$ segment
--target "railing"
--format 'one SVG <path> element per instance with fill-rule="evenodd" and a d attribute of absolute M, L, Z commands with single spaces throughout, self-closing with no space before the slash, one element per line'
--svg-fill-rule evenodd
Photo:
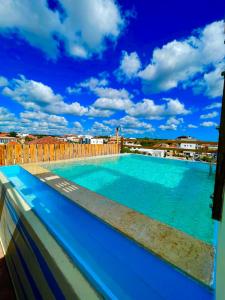
<path fill-rule="evenodd" d="M 117 154 L 121 151 L 119 145 L 115 144 L 92 145 L 90 144 L 72 144 L 66 143 L 64 144 L 37 144 L 23 145 L 19 144 L 11 145 L 0 145 L 0 165 L 9 165 L 29 163 L 60 160 L 84 157 L 98 156 L 101 155 Z"/>

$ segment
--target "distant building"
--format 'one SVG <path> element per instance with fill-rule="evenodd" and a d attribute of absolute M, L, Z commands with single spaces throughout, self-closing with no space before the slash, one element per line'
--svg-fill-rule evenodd
<path fill-rule="evenodd" d="M 190 150 L 194 150 L 198 149 L 198 144 L 196 143 L 187 143 L 183 142 L 185 143 L 180 143 L 179 146 L 179 148 L 184 149 Z"/>
<path fill-rule="evenodd" d="M 193 140 L 194 141 L 195 140 L 196 142 L 196 139 L 190 136 L 180 136 L 176 138 L 177 140 L 188 141 Z"/>
<path fill-rule="evenodd" d="M 65 135 L 65 140 L 69 142 L 76 143 L 80 143 L 81 142 L 81 138 L 76 135 L 67 135 L 66 137 Z"/>
<path fill-rule="evenodd" d="M 103 138 L 96 138 L 90 137 L 86 137 L 83 139 L 83 143 L 86 144 L 103 144 L 104 142 Z"/>
<path fill-rule="evenodd" d="M 17 139 L 14 137 L 4 136 L 0 135 L 0 144 L 7 144 L 11 142 L 17 142 Z"/>

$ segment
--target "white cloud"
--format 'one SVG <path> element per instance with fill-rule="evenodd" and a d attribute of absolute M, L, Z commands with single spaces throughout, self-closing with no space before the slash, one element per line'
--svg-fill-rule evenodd
<path fill-rule="evenodd" d="M 184 122 L 183 118 L 180 118 L 176 119 L 175 117 L 171 117 L 167 120 L 166 124 L 163 124 L 159 126 L 160 129 L 164 131 L 165 130 L 177 130 L 179 125 L 180 125 Z"/>
<path fill-rule="evenodd" d="M 221 108 L 222 104 L 221 102 L 215 102 L 205 107 L 206 110 L 214 109 L 219 108 Z"/>
<path fill-rule="evenodd" d="M 4 76 L 0 76 L 0 87 L 4 87 L 8 85 L 8 79 L 5 77 Z"/>
<path fill-rule="evenodd" d="M 0 122 L 2 123 L 4 121 L 14 121 L 16 119 L 15 114 L 10 112 L 7 108 L 0 106 Z"/>
<path fill-rule="evenodd" d="M 7 87 L 4 87 L 2 91 L 3 95 L 7 96 L 11 98 L 15 101 L 19 103 L 27 109 L 40 110 L 50 113 L 57 114 L 62 114 L 83 115 L 88 112 L 88 108 L 82 106 L 77 102 L 68 103 L 64 102 L 63 97 L 59 94 L 54 93 L 52 88 L 40 82 L 35 81 L 26 79 L 23 75 L 19 77 L 21 78 L 12 80 Z"/>
<path fill-rule="evenodd" d="M 145 131 L 148 132 L 154 131 L 154 129 L 150 123 L 144 122 L 141 121 L 134 117 L 130 116 L 125 116 L 119 119 L 113 119 L 104 121 L 104 123 L 113 127 L 116 127 L 121 126 L 124 133 L 127 129 L 142 129 L 144 133 Z"/>
<path fill-rule="evenodd" d="M 94 107 L 106 109 L 115 110 L 124 110 L 129 109 L 132 105 L 133 104 L 131 100 L 127 99 L 117 98 L 98 98 L 93 104 Z"/>
<path fill-rule="evenodd" d="M 162 105 L 154 104 L 156 103 L 152 100 L 148 99 L 143 99 L 143 101 L 142 102 L 138 102 L 125 111 L 127 112 L 127 113 L 132 116 L 141 117 L 149 119 L 160 119 L 165 116 L 185 115 L 191 112 L 189 110 L 185 108 L 184 104 L 182 103 L 177 99 L 174 99 L 168 98 L 163 100 L 167 101 L 166 102 L 166 104 L 160 104 Z"/>
<path fill-rule="evenodd" d="M 224 26 L 223 21 L 217 21 L 205 26 L 205 28 L 197 30 L 193 35 L 183 40 L 175 40 L 168 43 L 161 48 L 156 48 L 153 52 L 152 58 L 150 63 L 144 70 L 140 71 L 138 76 L 143 80 L 144 93 L 165 91 L 177 87 L 180 83 L 184 83 L 184 87 L 190 86 L 193 87 L 192 78 L 197 75 L 201 76 L 195 83 L 195 90 L 197 86 L 201 85 L 201 92 L 205 93 L 208 97 L 215 97 L 220 96 L 222 92 L 221 87 L 221 78 L 218 79 L 219 71 L 219 67 L 224 60 L 225 50 L 223 42 L 224 38 Z M 208 71 L 213 68 L 215 69 L 212 71 Z M 208 74 L 203 75 L 206 71 Z"/>
<path fill-rule="evenodd" d="M 68 121 L 64 117 L 56 115 L 50 115 L 46 113 L 39 111 L 23 111 L 25 112 L 21 112 L 20 115 L 21 118 L 27 120 L 35 120 L 42 121 L 40 120 L 46 121 L 50 123 L 58 124 L 61 125 L 66 126 L 68 125 Z"/>
<path fill-rule="evenodd" d="M 63 43 L 67 54 L 73 57 L 87 58 L 95 53 L 99 54 L 106 48 L 107 40 L 113 42 L 117 40 L 125 24 L 125 20 L 121 14 L 120 9 L 114 0 L 78 0 L 74 1 L 64 0 L 59 0 L 60 9 L 52 10 L 47 6 L 47 1 L 43 0 L 38 1 L 22 0 L 9 0 L 0 2 L 0 33 L 5 34 L 16 33 L 30 44 L 46 53 L 48 57 L 55 58 L 59 56 L 59 51 L 60 43 Z"/>
<path fill-rule="evenodd" d="M 62 96 L 58 94 L 54 94 L 53 90 L 49 87 L 40 82 L 37 82 L 33 80 L 27 80 L 24 76 L 20 76 L 20 79 L 13 79 L 10 85 L 10 86 L 5 87 L 3 90 L 3 94 L 10 97 L 16 101 L 20 103 L 25 106 L 25 107 L 30 105 L 30 103 L 33 103 L 33 105 L 37 104 L 41 106 L 46 105 L 53 102 L 58 102 L 62 100 Z"/>
<path fill-rule="evenodd" d="M 86 114 L 87 116 L 92 117 L 109 117 L 113 115 L 114 113 L 113 111 L 105 109 L 98 109 L 93 107 L 89 107 L 88 112 Z"/>
<path fill-rule="evenodd" d="M 112 129 L 110 127 L 98 122 L 94 122 L 92 126 L 88 131 L 90 134 L 95 135 L 107 135 L 111 133 L 112 131 Z"/>
<path fill-rule="evenodd" d="M 221 96 L 222 96 L 223 88 L 223 83 L 224 81 L 222 76 L 221 75 L 222 71 L 224 70 L 225 64 L 220 63 L 220 64 L 215 65 L 214 70 L 204 74 L 202 78 L 199 79 L 194 81 L 190 84 L 193 88 L 193 91 L 197 94 L 203 93 L 205 95 L 210 98 L 215 98 Z"/>
<path fill-rule="evenodd" d="M 206 114 L 200 115 L 200 119 L 205 119 L 214 118 L 218 116 L 218 112 L 214 111 L 213 112 Z"/>
<path fill-rule="evenodd" d="M 218 124 L 214 122 L 210 121 L 206 121 L 200 124 L 200 125 L 204 127 L 216 127 Z"/>
<path fill-rule="evenodd" d="M 123 51 L 122 56 L 119 67 L 115 72 L 115 74 L 118 80 L 125 80 L 130 79 L 134 77 L 136 77 L 138 71 L 140 70 L 141 66 L 141 62 L 136 52 L 133 52 L 129 54 L 125 51 Z"/>
<path fill-rule="evenodd" d="M 194 129 L 199 127 L 193 124 L 188 124 L 187 128 L 188 127 L 189 128 L 193 128 Z"/>
<path fill-rule="evenodd" d="M 79 121 L 75 121 L 73 124 L 74 127 L 72 128 L 76 131 L 74 132 L 79 132 L 80 133 L 84 131 L 84 129 L 82 125 Z"/>

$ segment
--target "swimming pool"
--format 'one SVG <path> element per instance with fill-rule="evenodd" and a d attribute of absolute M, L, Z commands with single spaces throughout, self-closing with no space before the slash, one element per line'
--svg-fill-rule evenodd
<path fill-rule="evenodd" d="M 61 163 L 44 165 L 54 173 L 111 199 L 155 219 L 167 224 L 208 243 L 213 243 L 214 233 L 214 222 L 211 218 L 211 214 L 210 205 L 211 201 L 210 196 L 213 191 L 215 167 L 213 167 L 212 173 L 208 164 L 196 162 L 191 162 L 156 158 L 133 154 L 107 158 L 97 158 L 67 163 Z"/>
<path fill-rule="evenodd" d="M 148 299 L 157 300 L 200 299 L 209 300 L 213 299 L 213 292 L 149 252 L 134 242 L 69 200 L 23 169 L 18 166 L 0 168 L 0 172 L 4 174 L 11 184 L 9 188 L 13 194 L 12 185 L 28 205 L 23 205 L 24 211 L 28 221 L 32 212 L 45 225 L 50 235 L 54 237 L 69 256 L 72 262 L 80 269 L 92 286 L 106 299 Z M 20 245 L 21 238 L 15 230 L 12 238 L 20 255 L 17 259 L 23 262 L 25 272 L 28 276 L 20 274 L 23 281 L 27 277 L 32 284 L 31 288 L 35 294 L 44 291 L 43 285 L 38 281 L 39 277 L 35 276 L 30 270 L 35 262 L 27 260 L 27 255 L 34 251 L 38 258 L 38 266 L 40 265 L 54 295 L 65 292 L 60 286 L 62 278 L 56 282 L 54 277 L 57 270 L 48 270 L 50 261 L 45 261 L 46 257 L 40 255 L 45 253 L 39 243 L 35 244 L 24 226 L 24 219 L 16 212 L 13 199 L 5 197 L 3 192 L 1 199 L 5 201 L 7 213 L 5 222 L 7 226 L 11 224 L 8 219 L 12 219 L 14 224 L 24 236 L 24 243 L 28 241 L 28 245 L 33 245 L 28 253 L 24 252 L 24 244 Z M 34 231 L 34 236 L 39 235 L 40 231 Z M 61 295 L 54 298 L 61 299 L 66 299 Z M 55 249 L 48 249 L 52 254 Z M 61 267 L 65 268 L 62 260 Z M 49 294 L 44 294 L 47 299 Z"/>

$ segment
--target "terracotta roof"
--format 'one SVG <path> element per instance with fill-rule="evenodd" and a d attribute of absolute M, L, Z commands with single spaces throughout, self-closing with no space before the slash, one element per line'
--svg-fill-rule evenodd
<path fill-rule="evenodd" d="M 9 137 L 9 134 L 7 133 L 0 133 L 0 137 Z"/>
<path fill-rule="evenodd" d="M 65 142 L 59 140 L 53 137 L 49 136 L 47 137 L 45 137 L 33 140 L 27 143 L 30 144 L 65 144 Z"/>
<path fill-rule="evenodd" d="M 11 142 L 7 143 L 7 145 L 15 145 L 20 144 L 18 142 L 14 141 L 9 141 Z"/>

